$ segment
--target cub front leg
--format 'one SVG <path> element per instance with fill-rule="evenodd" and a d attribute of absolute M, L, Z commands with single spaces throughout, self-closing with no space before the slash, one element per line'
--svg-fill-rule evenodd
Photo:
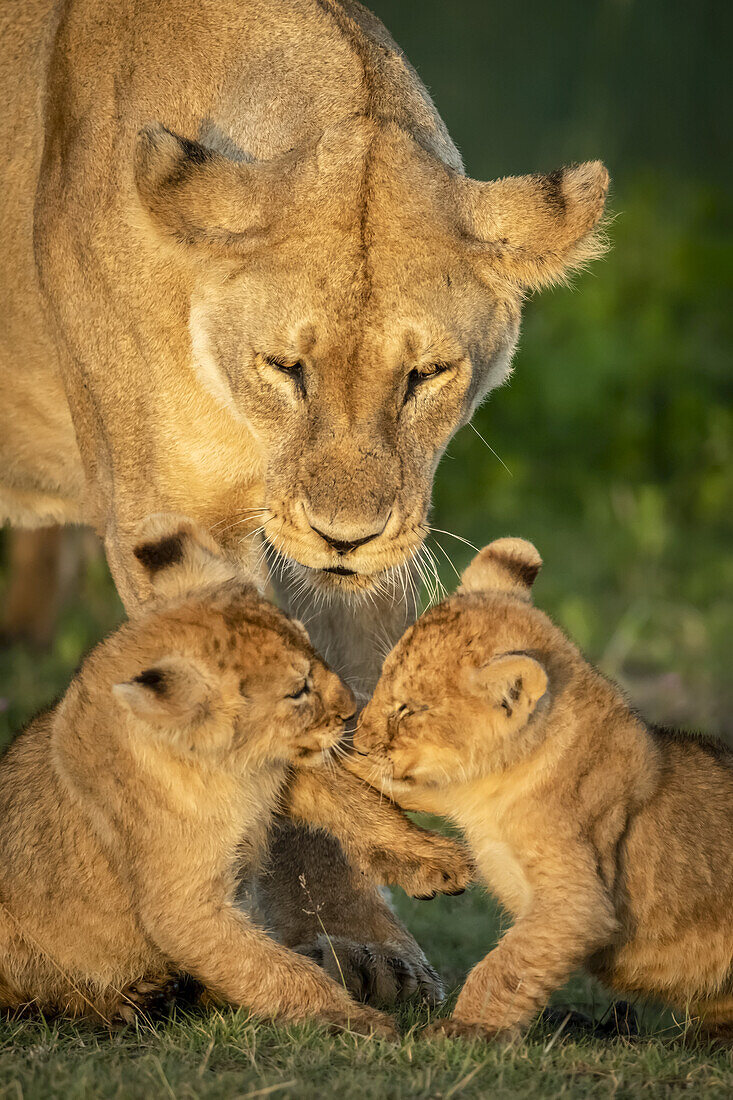
<path fill-rule="evenodd" d="M 617 926 L 610 902 L 595 876 L 573 880 L 577 870 L 568 871 L 567 888 L 548 891 L 538 890 L 529 912 L 520 917 L 494 950 L 473 968 L 467 978 L 450 1019 L 435 1022 L 428 1030 L 454 1036 L 511 1036 L 519 1034 L 545 1004 L 550 995 L 596 950 L 608 944 Z"/>
<path fill-rule="evenodd" d="M 343 978 L 351 992 L 362 999 L 390 1003 L 415 995 L 433 1004 L 443 999 L 443 985 L 418 945 L 391 910 L 387 899 L 367 876 L 347 859 L 340 844 L 330 835 L 281 819 L 271 838 L 269 863 L 256 885 L 255 900 L 267 926 L 281 941 L 319 961 L 337 981 Z M 382 645 L 375 638 L 397 640 L 415 616 L 415 607 L 376 592 L 367 602 L 338 600 L 324 602 L 314 593 L 311 598 L 287 586 L 279 591 L 284 607 L 306 620 L 312 644 L 364 703 L 378 680 L 382 662 Z M 278 569 L 273 580 L 278 588 Z"/>
<path fill-rule="evenodd" d="M 153 888 L 147 892 L 143 918 L 146 930 L 162 953 L 178 968 L 195 978 L 215 997 L 229 1004 L 240 1005 L 266 1017 L 295 1021 L 313 1018 L 332 1025 L 392 1039 L 398 1034 L 389 1017 L 353 1001 L 345 990 L 313 963 L 278 943 L 250 922 L 244 913 L 226 901 L 189 897 L 184 911 L 171 911 L 168 896 Z"/>
<path fill-rule="evenodd" d="M 339 840 L 346 854 L 364 873 L 380 883 L 398 885 L 409 894 L 420 899 L 430 899 L 438 893 L 461 894 L 472 879 L 473 864 L 466 850 L 461 844 L 415 825 L 393 803 L 341 768 L 330 771 L 323 769 L 300 769 L 294 773 L 285 793 L 284 811 L 295 821 L 328 831 Z"/>

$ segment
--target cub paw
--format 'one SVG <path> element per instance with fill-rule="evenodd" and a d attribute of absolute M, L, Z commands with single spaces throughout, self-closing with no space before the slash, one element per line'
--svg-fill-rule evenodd
<path fill-rule="evenodd" d="M 131 1024 L 140 1016 L 155 1020 L 169 1017 L 175 1008 L 192 1008 L 201 1003 L 204 988 L 194 979 L 184 973 L 179 975 L 156 977 L 139 980 L 126 986 L 119 994 L 119 998 L 111 1007 L 110 1017 L 113 1024 Z"/>
<path fill-rule="evenodd" d="M 427 1039 L 460 1039 L 468 1041 L 482 1040 L 511 1045 L 521 1037 L 521 1030 L 517 1028 L 506 1028 L 498 1029 L 479 1023 L 452 1018 L 437 1020 L 428 1025 L 421 1033 L 421 1037 Z"/>
<path fill-rule="evenodd" d="M 393 1020 L 386 1014 L 370 1008 L 354 1005 L 354 1011 L 344 1012 L 326 1013 L 320 1018 L 335 1032 L 350 1032 L 391 1042 L 399 1042 L 400 1034 Z"/>
<path fill-rule="evenodd" d="M 407 893 L 419 900 L 430 900 L 438 894 L 457 895 L 462 894 L 474 877 L 475 867 L 466 849 L 460 843 L 434 834 L 426 845 L 419 863 L 403 869 L 396 881 Z"/>

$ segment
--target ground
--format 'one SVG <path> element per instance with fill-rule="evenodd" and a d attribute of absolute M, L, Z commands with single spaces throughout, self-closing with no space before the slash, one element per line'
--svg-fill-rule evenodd
<path fill-rule="evenodd" d="M 329 1036 L 314 1026 L 279 1028 L 253 1021 L 242 1011 L 225 1010 L 179 1016 L 168 1022 L 113 1032 L 62 1022 L 11 1021 L 0 1024 L 0 1098 L 73 1100 L 106 1097 L 229 1100 L 271 1096 L 281 1100 L 323 1100 L 327 1098 L 370 1100 L 475 1098 L 542 1097 L 673 1097 L 683 1094 L 711 1098 L 733 1095 L 733 1056 L 698 1043 L 670 1018 L 648 1009 L 643 1024 L 649 1031 L 639 1041 L 607 1041 L 557 1034 L 557 1026 L 538 1025 L 529 1038 L 511 1049 L 478 1042 L 421 1040 L 420 1032 L 429 1012 L 403 1008 L 399 1017 L 405 1033 L 400 1046 L 348 1035 Z M 454 988 L 469 967 L 494 941 L 499 924 L 492 902 L 475 889 L 462 897 L 421 903 L 399 896 L 397 907 Z M 608 1002 L 603 992 L 579 977 L 555 1000 L 590 1007 L 600 1016 Z"/>

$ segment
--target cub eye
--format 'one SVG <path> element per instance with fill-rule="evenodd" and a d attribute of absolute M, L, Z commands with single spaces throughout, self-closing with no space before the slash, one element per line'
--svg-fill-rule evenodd
<path fill-rule="evenodd" d="M 303 698 L 309 694 L 311 689 L 307 679 L 305 680 L 301 686 L 295 691 L 286 695 L 286 698 L 297 699 Z"/>
<path fill-rule="evenodd" d="M 270 356 L 264 355 L 263 359 L 269 366 L 292 379 L 303 393 L 305 392 L 304 377 L 304 365 L 302 361 L 298 360 L 294 362 L 275 356 Z"/>
<path fill-rule="evenodd" d="M 408 375 L 405 401 L 415 394 L 419 387 L 430 380 L 444 373 L 450 369 L 450 363 L 435 362 L 424 367 L 412 369 Z"/>

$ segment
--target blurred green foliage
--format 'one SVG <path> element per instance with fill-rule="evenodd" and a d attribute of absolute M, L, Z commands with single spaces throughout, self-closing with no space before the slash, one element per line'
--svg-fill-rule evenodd
<path fill-rule="evenodd" d="M 0 751 L 10 742 L 14 733 L 36 713 L 50 704 L 63 693 L 85 653 L 122 620 L 123 611 L 103 557 L 94 555 L 82 570 L 71 598 L 61 614 L 52 649 L 38 652 L 23 645 L 0 647 Z M 6 569 L 1 569 L 0 577 L 4 585 L 7 581 Z"/>
<path fill-rule="evenodd" d="M 368 6 L 383 20 L 425 82 L 462 153 L 470 175 L 481 178 L 552 169 L 563 163 L 598 158 L 605 160 L 617 182 L 645 167 L 665 174 L 671 192 L 678 174 L 727 183 L 730 161 L 728 94 L 733 8 L 716 0 L 541 0 L 370 0 Z"/>
<path fill-rule="evenodd" d="M 496 536 L 515 533 L 535 540 L 546 562 L 536 600 L 570 631 L 592 659 L 627 686 L 634 701 L 653 720 L 701 727 L 733 736 L 733 678 L 728 647 L 733 617 L 733 378 L 730 367 L 733 253 L 728 114 L 724 106 L 733 8 L 708 0 L 693 4 L 672 0 L 525 0 L 513 4 L 488 0 L 377 0 L 372 4 L 425 80 L 463 155 L 469 175 L 479 178 L 553 169 L 564 163 L 601 157 L 611 170 L 611 253 L 567 288 L 546 292 L 528 303 L 513 379 L 478 411 L 473 424 L 510 470 L 511 477 L 469 426 L 452 442 L 437 474 L 433 523 L 482 545 Z M 450 537 L 435 536 L 460 569 L 472 552 Z M 447 587 L 456 577 L 431 540 Z"/>
<path fill-rule="evenodd" d="M 557 167 L 566 162 L 601 156 L 612 171 L 612 252 L 568 288 L 549 291 L 528 302 L 514 377 L 476 413 L 475 426 L 511 471 L 511 476 L 469 426 L 453 440 L 437 474 L 433 523 L 481 545 L 500 534 L 519 534 L 534 540 L 546 561 L 536 598 L 607 672 L 620 679 L 649 718 L 733 734 L 733 693 L 729 651 L 733 582 L 733 388 L 729 363 L 733 253 L 722 96 L 733 10 L 722 3 L 667 0 L 530 0 L 513 4 L 493 0 L 375 0 L 374 6 L 431 89 L 472 175 L 481 178 Z M 121 611 L 102 564 L 97 563 L 63 617 L 55 651 L 40 658 L 16 647 L 0 656 L 1 737 L 63 688 L 84 650 L 117 620 Z M 448 587 L 456 578 L 435 540 L 460 568 L 472 554 L 462 543 L 440 534 L 431 540 Z"/>

